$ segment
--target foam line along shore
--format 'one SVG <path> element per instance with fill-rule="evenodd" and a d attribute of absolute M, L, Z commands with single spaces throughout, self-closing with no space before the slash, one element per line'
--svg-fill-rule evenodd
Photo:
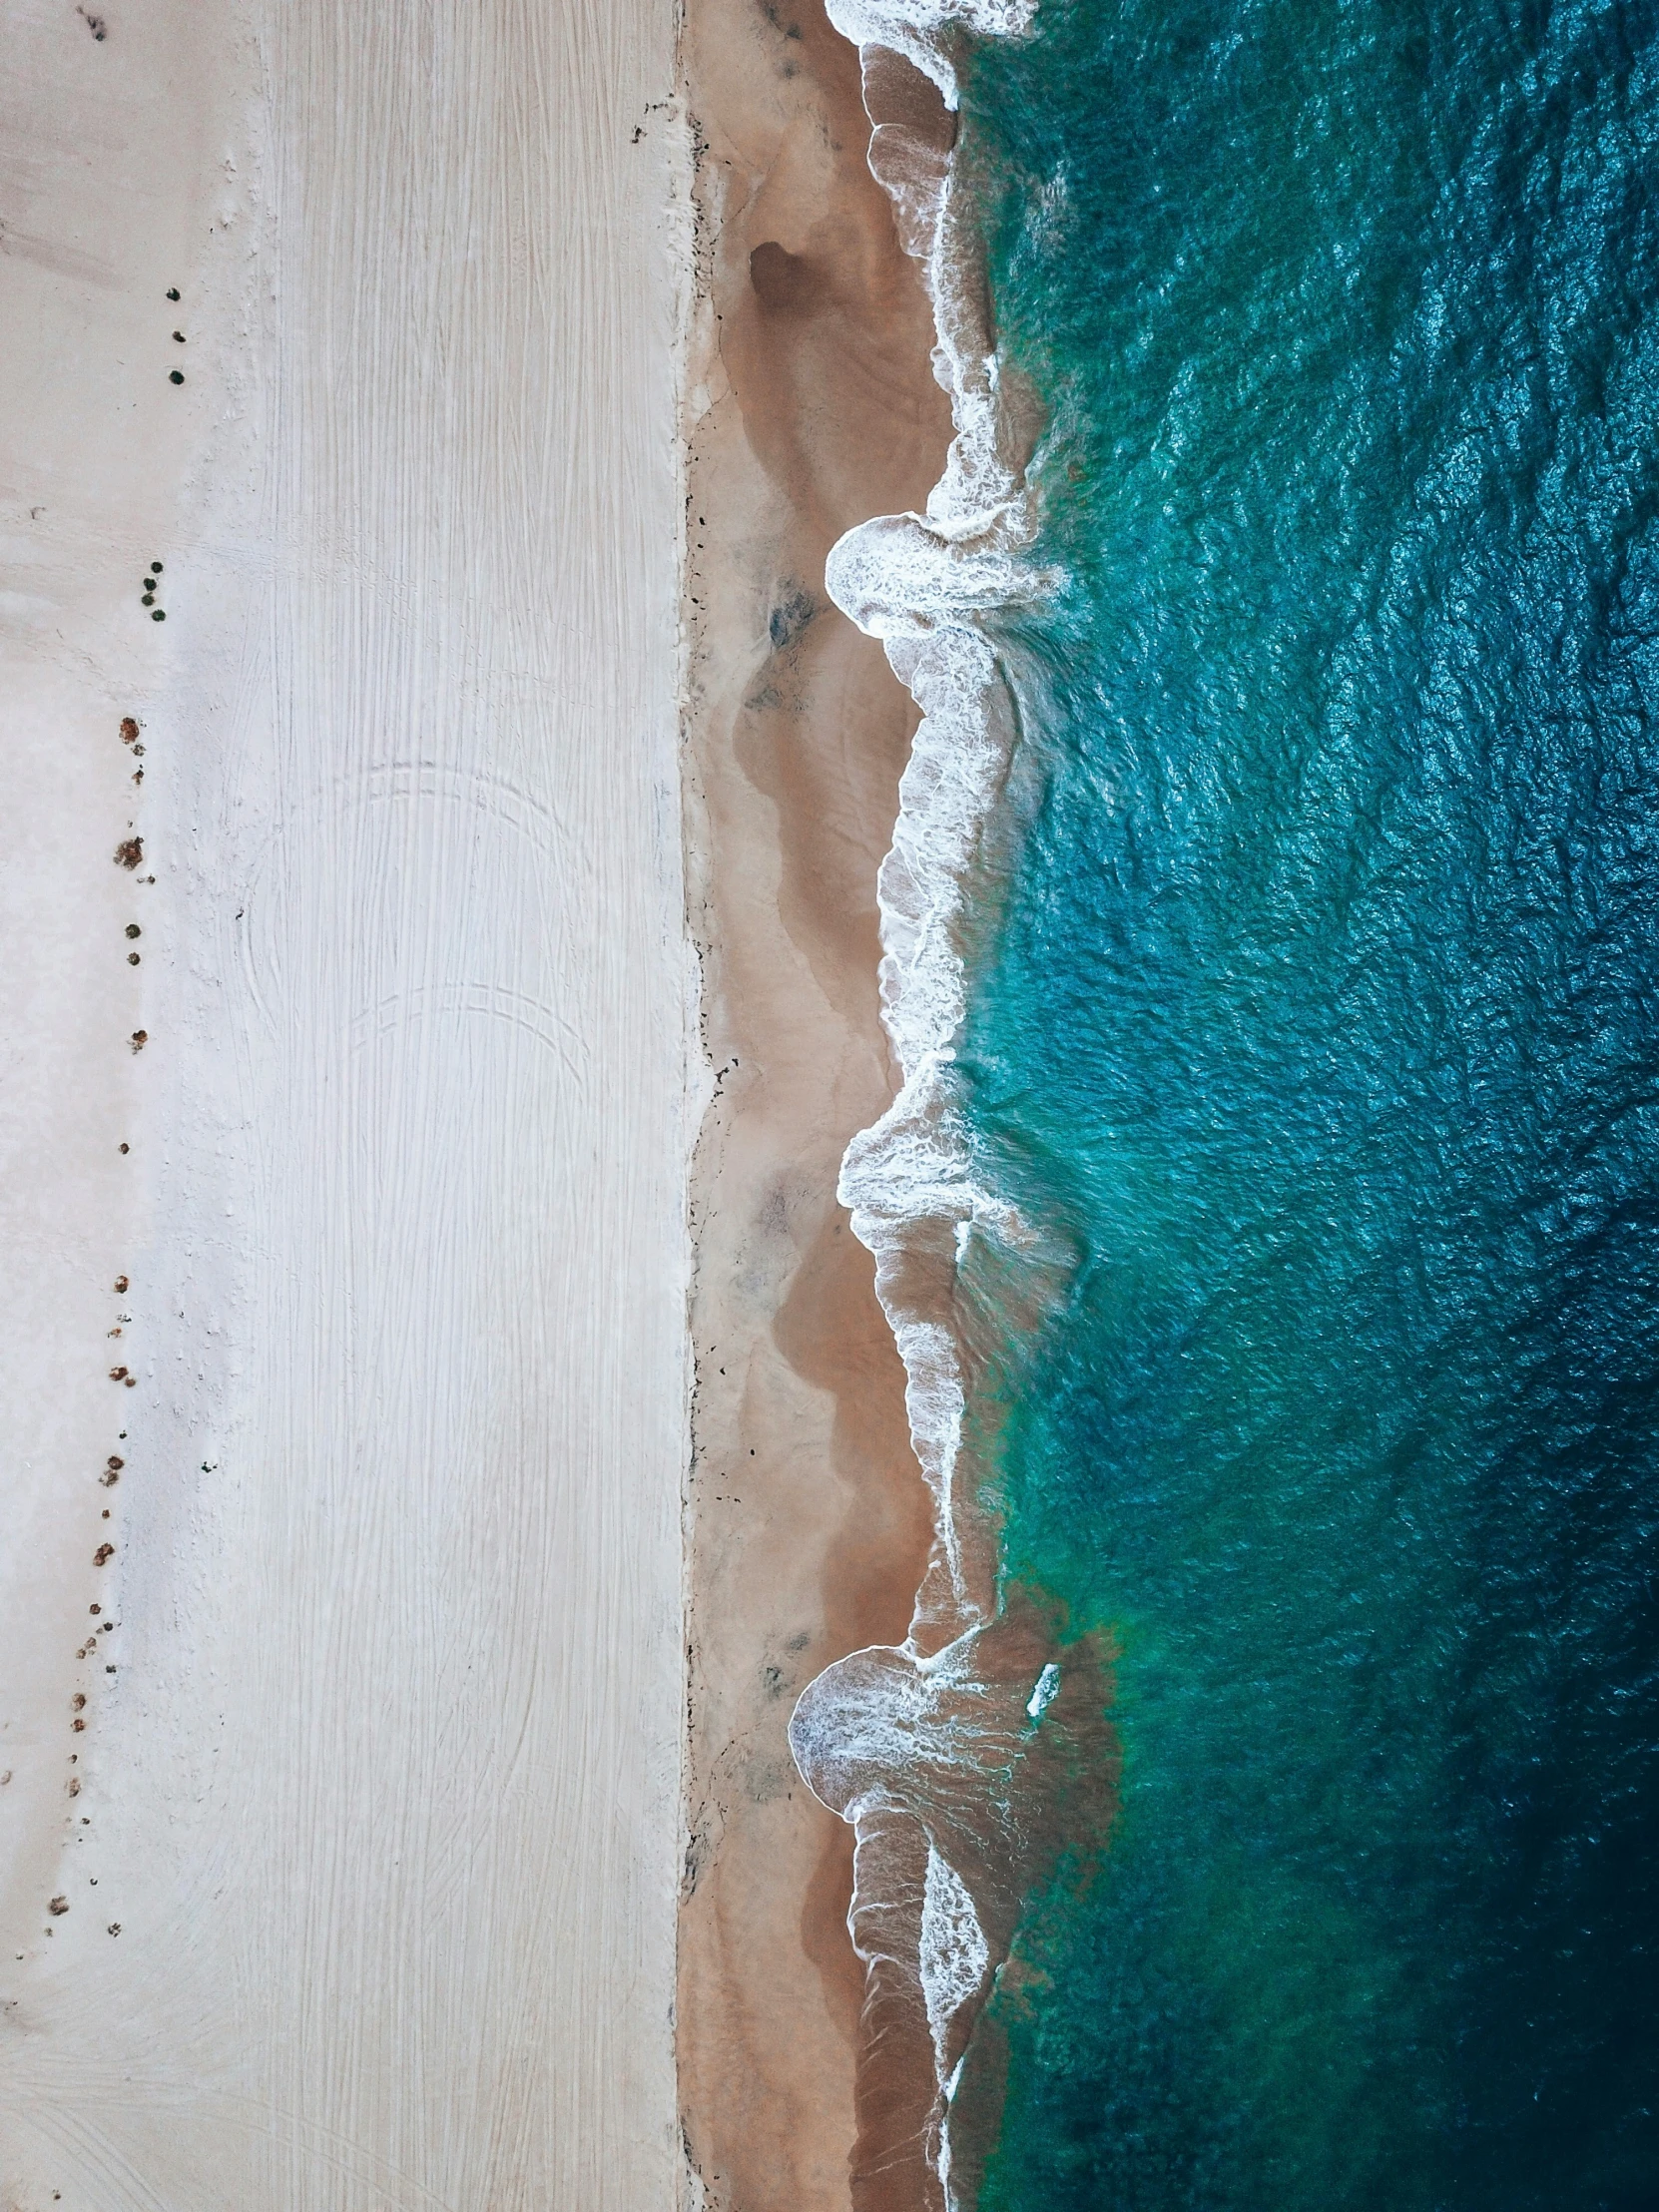
<path fill-rule="evenodd" d="M 688 1529 L 690 1717 L 679 2040 L 683 2110 L 694 2183 L 715 2205 L 787 2202 L 818 2212 L 843 2208 L 858 2119 L 862 1968 L 846 1937 L 853 1838 L 803 1784 L 788 1751 L 787 1718 L 805 1681 L 838 1656 L 902 1636 L 931 1537 L 926 1491 L 907 1438 L 903 1371 L 873 1289 L 873 1267 L 834 1194 L 846 1142 L 890 1104 L 897 1078 L 879 1016 L 877 870 L 891 836 L 916 711 L 880 652 L 829 598 L 824 565 L 836 538 L 869 514 L 921 503 L 942 469 L 950 432 L 947 401 L 930 373 L 931 316 L 916 265 L 899 243 L 892 204 L 871 175 L 859 56 L 817 4 L 762 9 L 749 0 L 695 0 L 686 17 L 688 104 L 699 159 L 698 305 L 688 383 L 688 871 L 712 1099 L 694 1175 L 696 1390 Z M 920 121 L 941 139 L 942 104 L 920 76 Z"/>
<path fill-rule="evenodd" d="M 903 1079 L 892 1105 L 848 1146 L 837 1185 L 856 1234 L 875 1256 L 878 1292 L 905 1369 L 907 1421 L 932 1502 L 933 1542 L 904 1639 L 841 1659 L 808 1686 L 791 1721 L 791 1741 L 804 1776 L 857 1836 L 850 1931 L 866 1976 L 860 2059 L 884 2089 L 865 2098 L 851 2186 L 861 2209 L 971 2202 L 980 2151 L 953 2141 L 950 2114 L 982 2008 L 1007 1954 L 1027 1889 L 1075 1837 L 1102 1838 L 1109 1824 L 1117 1755 L 1105 1719 L 1108 1655 L 1093 1641 L 1060 1652 L 1057 1620 L 1038 1592 L 1003 1587 L 995 1522 L 982 1495 L 994 1422 L 974 1374 L 987 1340 L 1005 1362 L 1026 1310 L 1064 1277 L 1065 1261 L 985 1177 L 963 1114 L 954 1065 L 989 825 L 1007 795 L 1017 718 L 981 618 L 1043 598 L 1056 580 L 1030 557 L 1035 532 L 1024 473 L 1040 423 L 1027 391 L 1004 374 L 991 327 L 977 209 L 946 132 L 917 128 L 919 77 L 953 118 L 963 39 L 1019 36 L 1031 19 L 1025 6 L 923 11 L 844 5 L 830 12 L 861 49 L 873 171 L 893 200 L 905 245 L 923 270 L 935 321 L 935 372 L 950 398 L 954 433 L 943 472 L 921 511 L 870 519 L 846 534 L 830 553 L 826 582 L 838 606 L 883 648 L 922 712 L 880 880 L 882 1014 Z"/>

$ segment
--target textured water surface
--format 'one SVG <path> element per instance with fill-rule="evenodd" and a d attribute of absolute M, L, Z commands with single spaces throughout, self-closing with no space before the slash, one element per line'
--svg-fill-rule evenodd
<path fill-rule="evenodd" d="M 1659 17 L 1653 7 L 1454 0 L 1044 0 L 1034 37 L 978 50 L 965 82 L 963 155 L 982 193 L 1000 337 L 1050 411 L 1035 477 L 1060 595 L 999 628 L 1023 719 L 961 1061 L 987 1172 L 1073 1263 L 1002 1409 L 995 1464 L 1007 1572 L 1113 1639 L 1122 1793 L 1099 1875 L 1034 1894 L 978 2043 L 1007 2057 L 964 2076 L 959 2125 L 991 2139 L 986 2212 L 1650 2207 L 1659 2204 L 1659 1631 L 1654 1602 L 1659 1352 L 1659 809 L 1652 705 L 1659 682 Z"/>

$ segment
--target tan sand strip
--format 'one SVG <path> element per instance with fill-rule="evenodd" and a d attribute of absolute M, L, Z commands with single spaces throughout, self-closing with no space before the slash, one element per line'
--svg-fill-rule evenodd
<path fill-rule="evenodd" d="M 903 1637 L 930 1543 L 928 1500 L 906 1436 L 902 1371 L 873 1292 L 872 1264 L 833 1195 L 845 1142 L 886 1107 L 896 1078 L 877 1016 L 875 871 L 890 837 L 915 712 L 879 652 L 826 598 L 824 558 L 840 532 L 871 515 L 920 504 L 941 470 L 950 428 L 947 401 L 930 376 L 930 309 L 869 167 L 857 50 L 830 29 L 817 0 L 767 9 L 746 0 L 691 0 L 686 53 L 698 166 L 700 311 L 690 376 L 689 594 L 697 627 L 691 673 L 690 850 L 693 927 L 704 963 L 706 1050 L 719 1079 L 695 1180 L 697 1384 L 690 1528 L 692 1670 L 687 1893 L 682 1919 L 680 2063 L 689 2159 L 709 2204 L 727 2212 L 843 2212 L 857 2120 L 854 2077 L 863 1976 L 844 1928 L 851 1887 L 851 1833 L 812 1798 L 792 1763 L 786 1731 L 795 1697 L 829 1662 L 861 1645 Z"/>

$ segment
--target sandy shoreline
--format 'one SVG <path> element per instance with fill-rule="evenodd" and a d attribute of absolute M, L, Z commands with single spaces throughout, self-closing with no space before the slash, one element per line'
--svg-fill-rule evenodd
<path fill-rule="evenodd" d="M 886 1107 L 896 1078 L 877 1008 L 876 868 L 889 840 L 916 711 L 880 654 L 826 598 L 824 557 L 842 531 L 872 514 L 920 504 L 943 466 L 949 407 L 930 374 L 931 312 L 871 173 L 857 51 L 811 5 L 770 18 L 740 0 L 701 0 L 689 14 L 686 71 L 699 160 L 701 309 L 691 363 L 689 591 L 697 617 L 691 674 L 690 900 L 704 971 L 705 1048 L 720 1085 L 694 1173 L 696 1393 L 689 1526 L 691 1721 L 679 2052 L 689 2155 L 710 2203 L 742 2212 L 845 2206 L 857 2117 L 854 2079 L 863 1973 L 846 1934 L 852 1836 L 801 1784 L 784 1733 L 796 1695 L 832 1658 L 904 1634 L 931 1535 L 926 1495 L 908 1443 L 900 1362 L 833 1186 L 847 1139 Z"/>
<path fill-rule="evenodd" d="M 679 1861 L 680 1561 L 690 1005 L 677 799 L 676 329 L 686 227 L 667 0 L 620 0 L 575 22 L 491 3 L 364 14 L 335 0 L 258 1 L 209 17 L 177 0 L 100 16 L 26 0 L 11 12 L 0 250 L 8 407 L 0 455 L 0 688 L 13 795 L 0 1129 L 9 1267 L 0 1350 L 10 1539 L 0 1560 L 0 2200 L 25 2212 L 286 2212 L 670 2205 L 680 2167 L 672 2051 L 674 1912 Z M 138 575 L 163 561 L 165 626 L 138 607 Z"/>
<path fill-rule="evenodd" d="M 410 2207 L 842 2207 L 856 2129 L 860 1969 L 845 1933 L 852 1838 L 802 1785 L 784 1733 L 796 1694 L 838 1654 L 903 1634 L 931 1533 L 890 1333 L 833 1188 L 845 1141 L 891 1099 L 896 1074 L 877 1017 L 875 880 L 916 716 L 881 656 L 826 599 L 824 556 L 851 523 L 923 500 L 950 434 L 925 298 L 869 166 L 857 54 L 822 15 L 698 0 L 681 51 L 698 185 L 694 242 L 670 7 L 631 0 L 561 31 L 501 5 L 365 20 L 335 0 L 250 0 L 207 32 L 182 0 L 154 0 L 139 25 L 28 4 L 4 124 L 13 161 L 0 231 L 10 408 L 0 452 L 4 706 L 16 804 L 0 1120 L 11 1272 L 0 1350 L 15 1538 L 0 1561 L 0 2192 L 26 2212 Z M 699 285 L 676 476 L 677 325 L 691 265 Z M 135 602 L 154 558 L 165 625 Z M 689 646 L 677 630 L 683 518 Z"/>

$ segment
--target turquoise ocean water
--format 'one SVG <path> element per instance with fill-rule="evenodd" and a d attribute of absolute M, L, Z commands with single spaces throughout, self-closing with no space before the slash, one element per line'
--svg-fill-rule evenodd
<path fill-rule="evenodd" d="M 1020 750 L 959 1060 L 973 1137 L 991 1180 L 1075 1256 L 1063 1293 L 1013 1364 L 993 1459 L 1005 1571 L 1113 1638 L 1121 1794 L 1095 1880 L 1050 1880 L 1026 1898 L 1014 1957 L 980 2025 L 1006 2062 L 965 2071 L 957 2107 L 992 2145 L 979 2195 L 986 2212 L 1645 2211 L 1659 2205 L 1659 7 L 1450 0 L 1042 0 L 1032 36 L 976 47 L 964 72 L 962 160 L 982 204 L 1000 345 L 1040 391 L 1050 422 L 1033 476 L 1058 594 L 991 625 L 1021 712 Z"/>

